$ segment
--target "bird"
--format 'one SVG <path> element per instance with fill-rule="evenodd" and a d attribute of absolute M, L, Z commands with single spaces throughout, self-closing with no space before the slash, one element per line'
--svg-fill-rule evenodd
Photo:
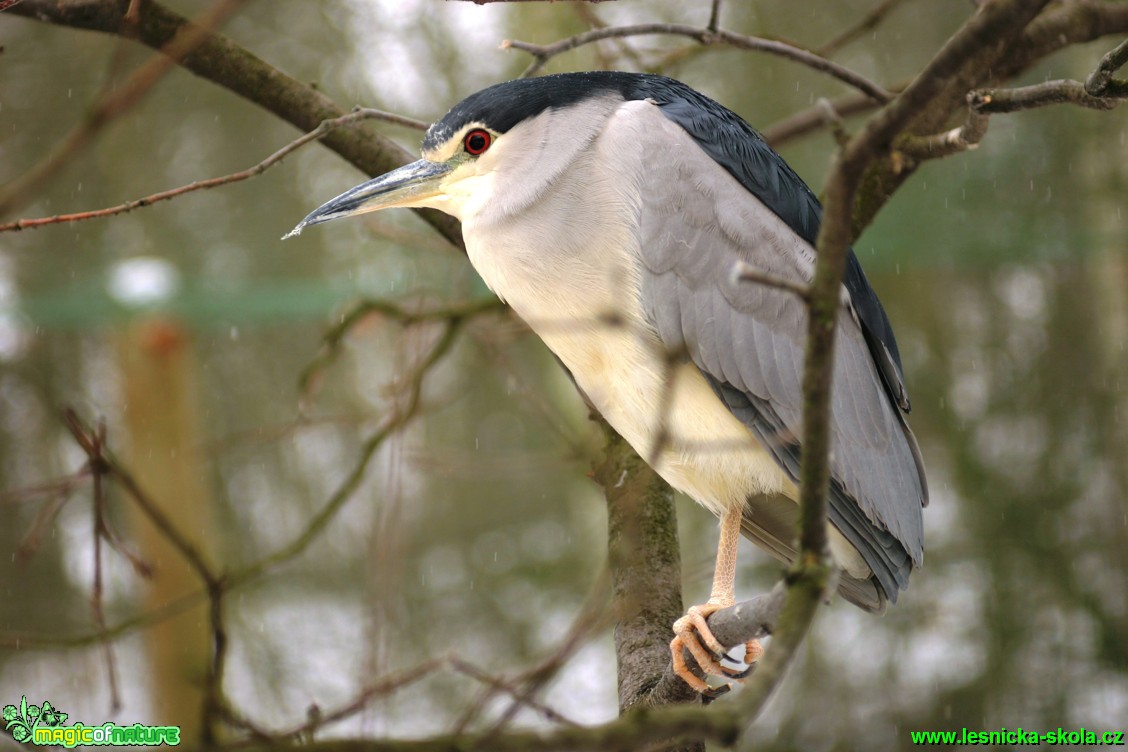
<path fill-rule="evenodd" d="M 460 220 L 468 258 L 487 286 L 537 334 L 565 367 L 585 399 L 670 484 L 719 517 L 720 533 L 711 596 L 673 624 L 672 667 L 691 687 L 709 698 L 730 686 L 712 687 L 690 669 L 683 654 L 688 650 L 705 675 L 739 679 L 748 673 L 721 664 L 725 651 L 711 633 L 705 618 L 735 601 L 736 552 L 741 534 L 786 564 L 796 560 L 802 399 L 801 382 L 808 311 L 796 288 L 812 281 L 822 206 L 808 186 L 744 118 L 680 81 L 656 74 L 590 70 L 500 82 L 466 97 L 427 129 L 420 160 L 355 186 L 314 210 L 286 237 L 331 220 L 394 207 L 435 208 Z M 929 496 L 921 453 L 905 416 L 911 410 L 900 354 L 889 319 L 851 248 L 840 293 L 832 392 L 828 538 L 840 595 L 867 611 L 881 613 L 908 586 L 910 573 L 923 564 L 923 511 Z M 751 666 L 764 651 L 757 641 L 745 644 L 744 663 Z"/>

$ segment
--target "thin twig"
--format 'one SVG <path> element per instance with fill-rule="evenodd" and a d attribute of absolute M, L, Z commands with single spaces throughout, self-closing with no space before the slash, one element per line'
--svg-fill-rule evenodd
<path fill-rule="evenodd" d="M 54 480 L 21 488 L 13 489 L 0 493 L 0 505 L 10 505 L 30 501 L 39 496 L 53 496 L 57 495 L 67 497 L 80 485 L 90 478 L 91 474 L 88 467 L 84 467 L 78 471 L 70 475 Z"/>
<path fill-rule="evenodd" d="M 408 394 L 404 405 L 389 417 L 380 428 L 365 440 L 360 449 L 360 455 L 356 464 L 321 508 L 310 521 L 306 528 L 290 542 L 246 567 L 228 576 L 228 586 L 232 587 L 257 578 L 266 572 L 300 555 L 325 529 L 359 486 L 375 453 L 387 439 L 418 415 L 421 402 L 423 380 L 441 358 L 450 351 L 465 320 L 456 318 L 445 323 L 444 331 L 430 350 L 413 370 L 408 382 Z"/>
<path fill-rule="evenodd" d="M 760 133 L 767 143 L 777 149 L 785 142 L 825 128 L 828 124 L 825 115 L 825 105 L 818 103 L 786 117 L 764 128 Z M 861 92 L 854 91 L 828 100 L 830 107 L 843 118 L 877 109 L 881 104 Z M 902 82 L 889 88 L 892 93 L 896 94 L 903 90 L 908 82 Z"/>
<path fill-rule="evenodd" d="M 174 68 L 179 60 L 189 54 L 206 39 L 211 30 L 220 24 L 236 11 L 244 0 L 219 0 L 182 34 L 174 38 L 164 50 L 165 54 L 151 59 L 136 70 L 124 84 L 111 90 L 94 104 L 81 122 L 40 162 L 23 175 L 0 189 L 0 216 L 16 211 L 32 201 L 41 188 L 55 176 L 79 153 L 89 146 L 100 131 L 143 99 L 164 76 Z"/>
<path fill-rule="evenodd" d="M 528 692 L 520 690 L 511 683 L 499 677 L 492 676 L 481 669 L 457 657 L 450 657 L 449 662 L 452 669 L 468 676 L 496 690 L 510 695 L 516 703 L 529 708 L 541 714 L 545 719 L 558 724 L 574 727 L 579 727 L 580 725 L 549 706 L 539 702 L 528 696 Z"/>
<path fill-rule="evenodd" d="M 585 602 L 555 651 L 537 664 L 523 672 L 518 679 L 524 686 L 513 698 L 508 708 L 502 713 L 490 732 L 484 736 L 487 740 L 502 732 L 523 705 L 527 705 L 559 672 L 576 653 L 591 637 L 613 625 L 613 616 L 606 607 L 610 586 L 610 572 L 606 565 L 601 568 L 598 576 L 591 586 Z"/>
<path fill-rule="evenodd" d="M 710 11 L 709 19 L 706 27 L 708 31 L 715 33 L 719 30 L 720 16 L 721 0 L 712 0 Z"/>
<path fill-rule="evenodd" d="M 70 498 L 70 493 L 55 495 L 43 507 L 16 548 L 15 557 L 16 564 L 25 565 L 37 552 L 42 543 L 44 535 L 54 522 L 62 508 Z"/>
<path fill-rule="evenodd" d="M 546 45 L 541 45 L 515 40 L 504 40 L 501 45 L 502 49 L 519 49 L 534 56 L 534 62 L 521 74 L 524 78 L 536 73 L 554 56 L 600 40 L 645 35 L 659 35 L 690 37 L 705 46 L 719 44 L 747 50 L 759 51 L 783 57 L 829 75 L 861 91 L 877 102 L 888 102 L 893 96 L 881 86 L 858 73 L 809 51 L 780 41 L 738 34 L 724 30 L 713 30 L 678 24 L 653 23 L 596 29 Z"/>
<path fill-rule="evenodd" d="M 53 637 L 40 634 L 15 633 L 11 632 L 0 633 L 0 648 L 20 650 L 34 649 L 41 650 L 82 648 L 99 645 L 103 640 L 115 640 L 137 631 L 178 616 L 198 606 L 205 598 L 205 591 L 197 590 L 180 597 L 169 603 L 153 610 L 124 619 L 114 626 L 84 634 L 68 637 Z"/>
<path fill-rule="evenodd" d="M 824 57 L 830 57 L 840 49 L 861 36 L 866 32 L 876 28 L 893 9 L 904 0 L 883 0 L 875 6 L 856 24 L 842 31 L 816 50 L 817 54 Z"/>
<path fill-rule="evenodd" d="M 454 724 L 454 734 L 462 734 L 499 690 L 509 693 L 513 700 L 486 734 L 485 739 L 495 738 L 513 718 L 517 710 L 533 701 L 533 697 L 549 682 L 591 636 L 610 626 L 609 614 L 605 606 L 610 580 L 610 569 L 604 565 L 590 590 L 583 606 L 577 614 L 556 650 L 538 663 L 517 676 L 503 688 L 492 686 L 481 693 Z M 519 687 L 511 692 L 510 687 Z"/>
<path fill-rule="evenodd" d="M 104 480 L 108 470 L 106 463 L 102 459 L 106 436 L 105 422 L 100 419 L 95 430 L 91 435 L 93 452 L 88 462 L 93 475 L 93 569 L 93 583 L 90 601 L 93 620 L 96 628 L 100 631 L 105 631 L 106 625 L 103 603 L 103 575 L 101 542 L 104 538 L 106 512 L 105 505 Z M 121 709 L 121 701 L 117 677 L 117 671 L 112 642 L 105 639 L 101 645 L 110 693 L 112 713 Z"/>
<path fill-rule="evenodd" d="M 33 229 L 47 225 L 88 220 L 121 214 L 196 191 L 239 182 L 259 175 L 304 145 L 322 138 L 334 129 L 361 119 L 376 119 L 395 124 L 418 129 L 426 129 L 426 123 L 395 114 L 368 108 L 358 108 L 348 114 L 323 121 L 317 128 L 292 141 L 252 167 L 228 175 L 201 180 L 107 208 L 40 218 L 22 219 L 0 225 L 0 232 Z"/>
<path fill-rule="evenodd" d="M 314 87 L 287 75 L 220 34 L 208 33 L 193 53 L 176 61 L 184 69 L 237 95 L 303 131 L 314 130 L 322 120 L 347 114 L 335 102 Z M 52 0 L 27 0 L 13 9 L 12 13 L 46 23 L 120 36 L 122 24 L 120 3 L 108 3 L 101 0 L 73 0 L 63 3 Z M 370 176 L 380 175 L 413 160 L 414 156 L 376 130 L 354 126 L 337 130 L 325 137 L 324 145 Z M 142 22 L 138 42 L 167 55 L 169 41 L 196 27 L 186 18 L 176 13 L 157 0 L 143 2 Z M 442 213 L 428 210 L 416 210 L 427 224 L 432 226 L 457 249 L 465 250 L 460 227 L 457 220 Z"/>
<path fill-rule="evenodd" d="M 967 94 L 967 115 L 963 125 L 944 132 L 928 136 L 904 135 L 897 140 L 897 153 L 919 161 L 938 158 L 977 148 L 986 134 L 990 115 L 1009 113 L 1064 103 L 1097 110 L 1112 110 L 1124 99 L 1128 99 L 1128 83 L 1112 78 L 1113 74 L 1128 61 L 1128 39 L 1104 56 L 1084 83 L 1073 80 L 1054 80 L 1028 86 L 1006 89 L 978 89 Z"/>
<path fill-rule="evenodd" d="M 210 586 L 218 581 L 218 577 L 204 560 L 196 546 L 186 538 L 161 509 L 140 487 L 130 472 L 114 459 L 96 439 L 94 434 L 73 409 L 68 408 L 63 412 L 64 423 L 95 468 L 102 467 L 104 473 L 118 482 L 150 521 L 178 552 L 206 585 Z"/>
<path fill-rule="evenodd" d="M 427 310 L 411 311 L 403 304 L 383 299 L 368 299 L 360 301 L 340 316 L 339 320 L 323 335 L 321 348 L 317 356 L 304 368 L 299 376 L 299 393 L 307 400 L 319 374 L 338 357 L 343 340 L 358 323 L 369 315 L 378 314 L 408 327 L 421 323 L 443 321 L 450 322 L 461 321 L 505 308 L 497 298 L 491 298 Z"/>
<path fill-rule="evenodd" d="M 208 664 L 207 672 L 203 679 L 202 728 L 201 740 L 205 747 L 215 744 L 220 734 L 220 725 L 225 717 L 224 711 L 227 705 L 223 687 L 229 643 L 224 616 L 225 596 L 228 587 L 226 581 L 221 579 L 207 583 L 209 630 L 212 642 L 211 659 Z"/>

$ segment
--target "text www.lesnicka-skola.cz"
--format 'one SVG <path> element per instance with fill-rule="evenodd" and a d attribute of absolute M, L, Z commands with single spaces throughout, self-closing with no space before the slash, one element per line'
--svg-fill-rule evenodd
<path fill-rule="evenodd" d="M 1004 727 L 995 731 L 982 731 L 965 728 L 958 731 L 909 731 L 912 744 L 964 746 L 991 745 L 1026 746 L 1056 745 L 1069 746 L 1079 745 L 1094 746 L 1125 746 L 1125 733 L 1120 731 L 1096 732 L 1083 727 L 1074 730 L 1058 729 L 1045 732 L 1028 731 L 1021 728 L 1009 729 Z"/>

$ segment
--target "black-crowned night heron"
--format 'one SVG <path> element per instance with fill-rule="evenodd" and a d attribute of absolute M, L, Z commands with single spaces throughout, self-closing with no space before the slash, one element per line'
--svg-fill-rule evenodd
<path fill-rule="evenodd" d="M 419 161 L 357 186 L 318 208 L 294 228 L 390 207 L 433 207 L 460 219 L 470 260 L 489 287 L 514 309 L 557 355 L 591 404 L 674 487 L 684 492 L 722 519 L 712 596 L 674 624 L 673 664 L 696 690 L 707 692 L 707 685 L 685 669 L 683 644 L 708 674 L 732 676 L 716 659 L 723 652 L 704 622 L 709 613 L 733 603 L 736 553 L 740 532 L 786 563 L 795 560 L 803 366 L 807 312 L 803 299 L 785 288 L 739 279 L 743 265 L 803 285 L 811 280 L 821 206 L 803 182 L 742 118 L 680 82 L 660 76 L 593 71 L 519 80 L 493 86 L 464 99 L 426 132 Z M 881 611 L 904 588 L 923 555 L 922 507 L 928 502 L 925 476 L 917 444 L 901 413 L 909 410 L 897 345 L 883 309 L 851 251 L 844 281 L 832 396 L 832 481 L 829 500 L 830 549 L 841 572 L 838 589 L 846 599 L 870 611 Z M 746 645 L 745 662 L 756 660 L 759 645 Z"/>

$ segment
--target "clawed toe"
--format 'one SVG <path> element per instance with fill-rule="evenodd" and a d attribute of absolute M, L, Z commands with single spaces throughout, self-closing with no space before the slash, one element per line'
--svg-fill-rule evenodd
<path fill-rule="evenodd" d="M 725 684 L 715 687 L 708 687 L 704 690 L 699 691 L 703 700 L 703 704 L 707 704 L 731 691 L 731 684 Z"/>
<path fill-rule="evenodd" d="M 736 681 L 743 680 L 753 672 L 755 663 L 764 652 L 757 640 L 746 643 L 744 661 L 748 668 L 741 670 L 724 666 L 720 662 L 728 656 L 709 628 L 705 619 L 721 607 L 719 603 L 708 603 L 703 605 L 691 607 L 686 614 L 674 624 L 675 636 L 671 643 L 672 661 L 675 673 L 708 701 L 715 699 L 731 689 L 728 684 L 713 688 L 690 670 L 684 658 L 684 651 L 688 650 L 698 665 L 705 674 Z"/>

